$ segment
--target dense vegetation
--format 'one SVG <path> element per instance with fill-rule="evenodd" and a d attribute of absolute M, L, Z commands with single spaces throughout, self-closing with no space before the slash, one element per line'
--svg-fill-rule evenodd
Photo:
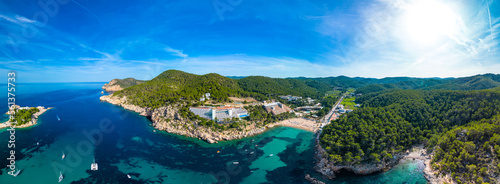
<path fill-rule="evenodd" d="M 29 108 L 31 109 L 16 109 L 16 111 L 13 115 L 13 121 L 17 122 L 16 126 L 17 125 L 22 125 L 27 123 L 31 121 L 32 117 L 35 113 L 39 112 L 39 109 L 34 107 Z"/>
<path fill-rule="evenodd" d="M 366 95 L 355 100 L 363 103 L 363 107 L 337 120 L 324 128 L 321 137 L 321 143 L 329 154 L 330 159 L 337 163 L 350 165 L 366 161 L 371 162 L 379 162 L 403 151 L 415 144 L 422 143 L 432 148 L 438 141 L 440 134 L 456 126 L 465 125 L 470 122 L 484 119 L 489 119 L 500 112 L 500 93 L 489 91 L 444 91 L 400 90 L 391 92 Z"/>
<path fill-rule="evenodd" d="M 356 91 L 359 93 L 365 94 L 387 90 L 396 89 L 420 89 L 429 90 L 433 89 L 450 90 L 479 90 L 495 88 L 500 86 L 500 75 L 490 74 L 485 74 L 483 75 L 479 75 L 468 77 L 452 79 L 424 79 L 410 78 L 410 79 L 393 83 L 380 83 L 367 85 L 360 88 Z"/>
<path fill-rule="evenodd" d="M 228 97 L 253 97 L 259 100 L 264 100 L 270 97 L 276 98 L 281 95 L 297 95 L 297 96 L 318 98 L 323 94 L 316 89 L 309 86 L 304 82 L 296 79 L 284 79 L 256 76 L 248 77 L 241 79 L 231 79 L 214 73 L 203 75 L 196 75 L 174 70 L 168 70 L 151 80 L 141 84 L 130 87 L 115 93 L 115 95 L 123 96 L 127 96 L 132 104 L 144 107 L 151 107 L 155 108 L 160 107 L 168 103 L 175 103 L 182 100 L 189 101 L 198 101 L 204 93 L 211 93 L 210 99 L 216 102 L 229 102 Z"/>
<path fill-rule="evenodd" d="M 435 154 L 432 161 L 432 167 L 439 170 L 440 175 L 449 174 L 456 183 L 481 183 L 485 182 L 494 183 L 500 182 L 494 179 L 500 175 L 500 116 L 496 116 L 491 119 L 485 119 L 475 122 L 473 122 L 468 125 L 455 128 L 443 134 L 439 140 L 435 150 Z"/>
<path fill-rule="evenodd" d="M 132 104 L 145 107 L 151 107 L 155 108 L 163 106 L 167 103 L 174 103 L 182 100 L 191 101 L 199 101 L 203 94 L 210 93 L 211 100 L 222 102 L 229 101 L 228 97 L 233 96 L 247 96 L 251 95 L 240 88 L 235 80 L 227 78 L 217 74 L 196 75 L 174 70 L 167 70 L 150 81 L 130 87 L 116 93 L 114 95 L 123 95 L 127 96 Z"/>
<path fill-rule="evenodd" d="M 274 97 L 281 95 L 293 95 L 297 96 L 318 98 L 321 94 L 317 89 L 307 85 L 305 82 L 299 80 L 293 79 L 287 79 L 273 78 L 258 76 L 252 76 L 237 80 L 239 85 L 239 86 L 246 91 L 251 92 L 255 94 L 261 94 L 253 97 L 259 100 L 263 100 L 267 99 L 266 95 L 271 95 Z"/>

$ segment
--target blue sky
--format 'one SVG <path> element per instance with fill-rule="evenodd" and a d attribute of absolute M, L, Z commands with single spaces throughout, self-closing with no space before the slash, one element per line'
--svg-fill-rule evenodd
<path fill-rule="evenodd" d="M 380 0 L 347 1 L 291 0 L 276 1 L 224 0 L 169 1 L 157 0 L 114 1 L 90 0 L 40 0 L 2 0 L 0 6 L 0 70 L 4 74 L 11 70 L 17 71 L 18 82 L 77 82 L 108 81 L 114 78 L 134 77 L 140 79 L 150 79 L 167 69 L 177 69 L 196 74 L 217 73 L 228 76 L 261 75 L 275 77 L 321 77 L 342 75 L 380 78 L 396 76 L 429 77 L 457 77 L 488 73 L 500 73 L 500 2 L 493 0 L 400 0 L 396 1 Z"/>

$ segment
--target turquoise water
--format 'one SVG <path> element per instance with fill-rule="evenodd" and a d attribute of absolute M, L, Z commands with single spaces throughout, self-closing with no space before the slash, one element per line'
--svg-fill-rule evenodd
<path fill-rule="evenodd" d="M 60 171 L 64 176 L 63 183 L 218 183 L 308 183 L 303 179 L 307 173 L 328 183 L 426 183 L 418 162 L 406 162 L 387 172 L 366 176 L 341 176 L 334 180 L 326 180 L 311 169 L 314 165 L 313 134 L 299 129 L 281 127 L 273 129 L 257 136 L 218 144 L 209 144 L 199 140 L 153 130 L 148 119 L 130 111 L 99 101 L 102 83 L 68 83 L 64 84 L 33 84 L 17 85 L 18 91 L 16 98 L 17 103 L 22 106 L 38 106 L 55 107 L 41 116 L 37 126 L 16 130 L 16 166 L 23 171 L 16 177 L 8 176 L 6 167 L 10 149 L 7 145 L 10 133 L 0 129 L 0 157 L 2 168 L 0 172 L 0 183 L 57 183 Z M 99 171 L 91 171 L 90 166 L 94 158 L 99 165 Z M 7 105 L 0 107 L 1 112 L 7 112 Z M 65 160 L 61 159 L 63 150 L 66 155 Z M 0 119 L 6 120 L 7 116 L 2 115 Z M 62 121 L 56 120 L 57 114 Z M 111 128 L 103 127 L 107 123 Z M 8 102 L 5 98 L 0 101 Z M 127 178 L 128 173 L 131 177 Z"/>

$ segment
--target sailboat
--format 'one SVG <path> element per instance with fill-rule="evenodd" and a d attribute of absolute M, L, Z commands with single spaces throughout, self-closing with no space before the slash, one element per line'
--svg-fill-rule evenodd
<path fill-rule="evenodd" d="M 65 155 L 63 151 L 62 152 L 62 161 L 65 157 Z"/>
<path fill-rule="evenodd" d="M 94 160 L 92 164 L 91 165 L 91 170 L 95 171 L 98 170 L 98 165 L 95 161 L 95 157 Z"/>
<path fill-rule="evenodd" d="M 62 181 L 64 177 L 63 178 L 62 172 L 60 172 L 59 181 L 60 183 Z"/>
<path fill-rule="evenodd" d="M 21 171 L 21 169 L 19 170 L 12 176 L 17 177 L 17 174 L 18 176 Z"/>
<path fill-rule="evenodd" d="M 59 122 L 60 120 L 60 119 L 58 115 L 56 115 L 58 120 Z"/>

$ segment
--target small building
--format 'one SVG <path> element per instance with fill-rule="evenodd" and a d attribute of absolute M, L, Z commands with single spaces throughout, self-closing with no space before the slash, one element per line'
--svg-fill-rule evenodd
<path fill-rule="evenodd" d="M 221 107 L 207 107 L 203 106 L 205 107 L 190 107 L 189 110 L 194 113 L 194 114 L 206 119 L 213 120 L 218 120 L 216 121 L 221 122 L 225 119 L 240 118 L 249 116 L 248 115 L 248 111 L 242 108 L 238 107 L 227 106 Z"/>
<path fill-rule="evenodd" d="M 263 107 L 267 112 L 268 113 L 272 113 L 273 115 L 277 115 L 286 112 L 291 112 L 292 110 L 292 109 L 285 105 L 279 102 L 276 102 L 272 103 L 264 104 Z"/>
<path fill-rule="evenodd" d="M 297 101 L 301 99 L 302 99 L 302 97 L 289 95 L 285 95 L 287 96 L 280 96 L 280 98 L 288 101 Z"/>

